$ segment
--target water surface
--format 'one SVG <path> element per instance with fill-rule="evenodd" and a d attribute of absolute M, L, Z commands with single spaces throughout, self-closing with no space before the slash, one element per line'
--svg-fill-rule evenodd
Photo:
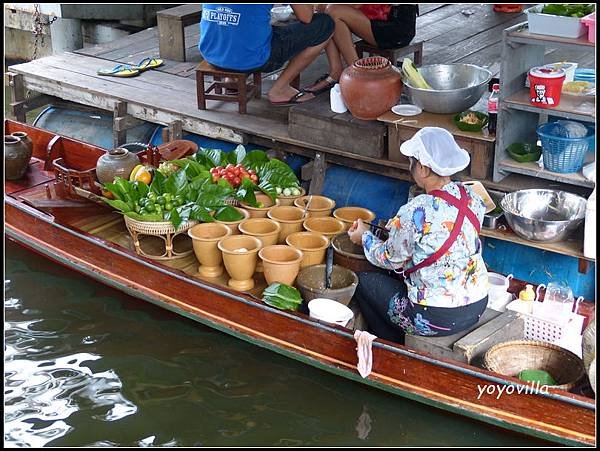
<path fill-rule="evenodd" d="M 530 446 L 540 442 L 414 402 L 338 377 L 255 346 L 104 286 L 7 241 L 5 267 L 5 446 L 18 447 L 61 446 L 426 446 Z"/>

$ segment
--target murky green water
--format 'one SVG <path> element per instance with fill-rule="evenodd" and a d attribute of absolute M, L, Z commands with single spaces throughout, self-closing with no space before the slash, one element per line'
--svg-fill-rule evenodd
<path fill-rule="evenodd" d="M 462 446 L 535 445 L 539 442 L 413 402 L 337 377 L 252 345 L 101 285 L 11 243 L 7 243 L 5 264 L 5 446 L 137 446 L 152 445 L 175 446 L 368 446 L 442 445 Z"/>

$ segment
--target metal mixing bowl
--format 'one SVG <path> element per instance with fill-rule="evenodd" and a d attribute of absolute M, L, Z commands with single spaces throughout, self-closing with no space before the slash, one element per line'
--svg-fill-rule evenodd
<path fill-rule="evenodd" d="M 457 64 L 440 64 L 424 66 L 418 69 L 423 77 L 433 89 L 429 90 L 412 87 L 405 79 L 404 84 L 406 93 L 410 98 L 412 103 L 420 107 L 425 111 L 443 114 L 457 113 L 467 110 L 478 102 L 482 96 L 487 90 L 492 74 L 489 70 L 475 65 L 455 63 Z"/>
<path fill-rule="evenodd" d="M 521 237 L 535 241 L 553 242 L 565 240 L 584 220 L 586 208 L 586 199 L 580 196 L 566 192 L 557 190 L 530 189 L 517 191 L 505 195 L 501 202 L 501 206 L 511 228 Z"/>

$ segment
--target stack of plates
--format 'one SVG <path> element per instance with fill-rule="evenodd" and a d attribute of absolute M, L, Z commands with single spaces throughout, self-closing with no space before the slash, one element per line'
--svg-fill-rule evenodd
<path fill-rule="evenodd" d="M 581 68 L 583 69 L 576 69 L 575 72 L 575 76 L 574 80 L 577 81 L 585 81 L 596 84 L 595 83 L 595 70 L 593 69 L 585 69 Z"/>

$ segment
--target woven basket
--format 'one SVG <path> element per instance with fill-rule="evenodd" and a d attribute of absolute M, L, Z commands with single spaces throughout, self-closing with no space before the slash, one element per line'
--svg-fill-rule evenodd
<path fill-rule="evenodd" d="M 138 221 L 124 215 L 126 225 L 131 235 L 136 252 L 142 256 L 157 260 L 171 260 L 188 256 L 193 252 L 193 247 L 183 252 L 179 252 L 175 251 L 173 243 L 174 238 L 181 233 L 187 235 L 187 230 L 199 222 L 190 220 L 185 222 L 176 230 L 170 221 L 158 222 Z M 164 242 L 164 251 L 158 255 L 149 254 L 142 249 L 140 242 L 144 235 L 160 237 Z"/>
<path fill-rule="evenodd" d="M 563 348 L 549 343 L 524 340 L 516 340 L 497 344 L 487 351 L 484 358 L 484 364 L 487 369 L 508 376 L 517 377 L 521 371 L 530 369 L 543 370 L 549 373 L 558 384 L 551 387 L 566 390 L 571 390 L 586 373 L 581 359 L 573 353 Z"/>

